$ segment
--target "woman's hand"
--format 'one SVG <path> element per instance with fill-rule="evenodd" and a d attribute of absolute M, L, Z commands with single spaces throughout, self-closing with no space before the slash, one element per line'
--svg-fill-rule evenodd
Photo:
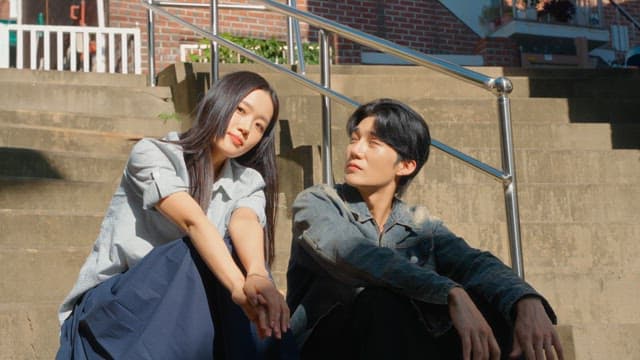
<path fill-rule="evenodd" d="M 267 336 L 274 336 L 278 339 L 282 338 L 282 334 L 286 332 L 289 326 L 289 309 L 283 296 L 278 290 L 273 282 L 268 276 L 256 273 L 249 273 L 246 278 L 243 290 L 248 299 L 249 303 L 253 304 L 256 308 L 264 310 L 261 314 L 258 310 L 258 322 L 256 322 L 260 331 Z M 261 316 L 265 319 L 259 319 Z"/>
<path fill-rule="evenodd" d="M 271 334 L 266 331 L 270 329 L 268 325 L 267 316 L 267 311 L 266 307 L 255 302 L 252 303 L 245 293 L 242 287 L 238 286 L 233 288 L 231 291 L 231 298 L 234 303 L 241 307 L 241 308 L 249 320 L 255 324 L 258 331 L 258 335 L 262 340 Z"/>

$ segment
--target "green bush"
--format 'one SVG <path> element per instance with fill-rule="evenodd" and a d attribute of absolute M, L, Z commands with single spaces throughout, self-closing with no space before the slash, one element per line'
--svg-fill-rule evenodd
<path fill-rule="evenodd" d="M 237 36 L 225 33 L 221 37 L 273 62 L 278 64 L 287 63 L 287 46 L 286 42 L 273 39 L 260 39 Z M 239 54 L 224 46 L 219 46 L 219 57 L 220 63 L 252 63 L 253 61 Z M 319 44 L 303 43 L 303 53 L 305 64 L 319 64 Z M 203 39 L 199 43 L 204 46 L 199 54 L 189 54 L 189 57 L 192 62 L 211 62 L 211 53 L 209 45 L 210 41 L 207 39 Z"/>

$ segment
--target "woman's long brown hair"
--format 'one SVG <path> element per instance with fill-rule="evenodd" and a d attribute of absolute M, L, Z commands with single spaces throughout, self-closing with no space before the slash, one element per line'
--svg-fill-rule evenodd
<path fill-rule="evenodd" d="M 269 93 L 273 104 L 273 113 L 268 126 L 260 142 L 247 153 L 236 159 L 240 164 L 255 169 L 261 174 L 265 181 L 266 213 L 266 225 L 264 233 L 265 254 L 267 265 L 271 267 L 275 253 L 275 226 L 278 199 L 277 172 L 274 133 L 273 129 L 278 118 L 279 112 L 279 101 L 276 93 L 263 77 L 255 73 L 247 71 L 239 71 L 224 76 L 207 92 L 197 107 L 193 127 L 181 134 L 178 142 L 182 147 L 190 181 L 190 194 L 199 204 L 206 213 L 211 200 L 212 189 L 215 176 L 212 164 L 211 153 L 212 139 L 217 139 L 225 135 L 228 125 L 233 114 L 240 102 L 250 93 L 255 90 L 263 90 Z"/>

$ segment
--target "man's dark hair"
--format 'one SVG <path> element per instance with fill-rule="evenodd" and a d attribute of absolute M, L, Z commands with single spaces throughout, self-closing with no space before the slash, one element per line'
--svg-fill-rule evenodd
<path fill-rule="evenodd" d="M 379 139 L 394 149 L 398 154 L 400 160 L 416 160 L 416 170 L 410 174 L 400 178 L 396 192 L 398 196 L 402 195 L 411 181 L 427 161 L 431 142 L 428 126 L 422 116 L 408 106 L 396 100 L 383 98 L 362 105 L 355 110 L 348 120 L 346 129 L 349 136 L 353 133 L 361 121 L 368 117 L 375 117 L 374 124 L 376 135 Z"/>

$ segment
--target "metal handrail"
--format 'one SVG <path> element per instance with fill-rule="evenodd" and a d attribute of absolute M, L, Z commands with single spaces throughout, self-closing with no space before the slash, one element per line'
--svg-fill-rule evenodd
<path fill-rule="evenodd" d="M 631 22 L 636 28 L 640 30 L 640 22 L 639 22 L 630 14 L 623 8 L 613 0 L 610 0 L 611 3 L 617 10 L 619 12 Z"/>
<path fill-rule="evenodd" d="M 214 6 L 210 3 L 195 3 L 185 2 L 145 0 L 149 5 L 157 5 L 166 8 L 210 8 L 211 12 L 211 24 L 212 32 L 217 36 L 218 28 L 218 15 L 217 10 L 222 9 L 260 11 L 265 11 L 268 9 L 263 5 L 239 4 L 220 3 L 216 0 L 212 1 Z M 289 50 L 288 55 L 288 60 L 290 65 L 294 65 L 295 63 L 293 48 L 297 48 L 297 52 L 300 72 L 305 75 L 305 66 L 298 20 L 288 17 L 288 28 L 287 45 Z M 216 42 L 211 43 L 212 51 L 211 50 L 212 57 L 211 63 L 212 69 L 212 73 L 211 82 L 217 81 L 219 55 Z M 153 60 L 155 56 L 154 46 L 149 46 L 149 82 L 151 86 L 156 86 L 155 71 L 155 64 Z M 148 28 L 152 29 L 154 25 L 153 10 L 148 8 Z M 148 31 L 148 44 L 154 44 L 154 31 Z M 295 8 L 296 4 L 295 0 L 288 0 L 288 3 Z"/>
<path fill-rule="evenodd" d="M 263 2 L 268 9 L 306 22 L 319 28 L 333 32 L 346 38 L 378 50 L 388 52 L 413 63 L 424 66 L 474 84 L 494 93 L 498 96 L 498 104 L 501 127 L 502 170 L 496 169 L 432 138 L 432 145 L 442 151 L 502 181 L 505 198 L 512 268 L 519 277 L 524 278 L 524 270 L 522 256 L 519 217 L 512 136 L 509 94 L 512 90 L 512 83 L 504 77 L 494 78 L 466 69 L 441 59 L 426 55 L 329 20 L 268 0 L 258 0 Z M 218 42 L 250 59 L 286 75 L 301 84 L 314 90 L 323 96 L 323 106 L 326 102 L 324 96 L 329 97 L 349 106 L 358 107 L 359 103 L 346 96 L 270 61 L 250 51 L 211 32 L 206 31 L 152 4 L 143 2 L 141 6 L 177 22 L 208 39 Z M 331 153 L 325 149 L 325 160 Z M 322 79 L 328 80 L 326 72 Z M 322 129 L 327 127 L 326 120 Z"/>
<path fill-rule="evenodd" d="M 486 89 L 494 91 L 508 91 L 505 89 L 499 89 L 493 78 L 477 72 L 458 66 L 458 65 L 436 57 L 424 54 L 406 47 L 403 47 L 385 39 L 377 37 L 350 27 L 313 14 L 289 7 L 287 5 L 270 0 L 255 0 L 264 4 L 267 8 L 280 14 L 293 17 L 312 25 L 339 35 L 350 40 L 380 51 L 395 55 L 414 64 L 419 65 L 441 72 L 443 72 L 451 76 L 480 86 Z"/>
<path fill-rule="evenodd" d="M 304 21 L 309 24 L 336 34 L 342 37 L 377 50 L 394 55 L 411 63 L 429 68 L 483 88 L 497 95 L 501 132 L 502 167 L 501 171 L 470 157 L 435 140 L 431 143 L 437 148 L 452 156 L 502 181 L 504 189 L 506 212 L 510 242 L 510 252 L 513 270 L 524 279 L 524 269 L 522 257 L 521 240 L 515 171 L 515 158 L 513 150 L 509 94 L 513 88 L 511 81 L 505 77 L 492 78 L 483 74 L 467 69 L 445 60 L 418 52 L 409 48 L 400 46 L 390 41 L 366 33 L 316 15 L 298 10 L 272 0 L 257 0 L 265 5 L 269 9 L 278 13 Z"/>

